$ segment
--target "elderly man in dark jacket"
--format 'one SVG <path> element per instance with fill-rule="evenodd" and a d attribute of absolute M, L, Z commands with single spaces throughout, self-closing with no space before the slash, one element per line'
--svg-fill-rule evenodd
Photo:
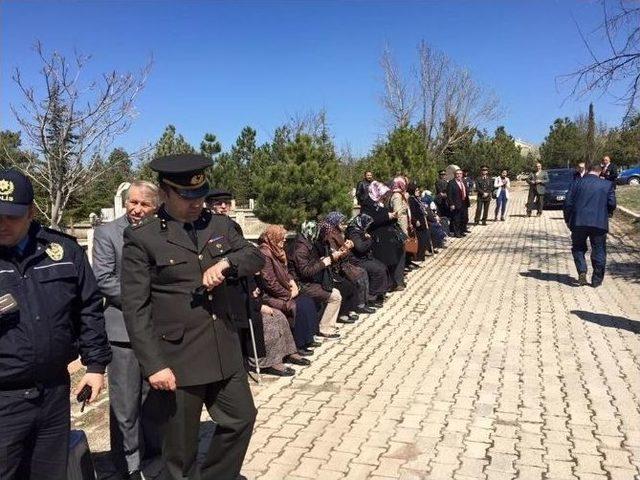
<path fill-rule="evenodd" d="M 616 207 L 616 197 L 613 183 L 599 177 L 603 168 L 599 165 L 595 164 L 587 168 L 590 172 L 580 180 L 572 184 L 565 200 L 564 209 L 564 219 L 571 231 L 572 253 L 579 277 L 578 282 L 582 285 L 587 285 L 587 264 L 585 258 L 588 239 L 591 245 L 591 260 L 593 269 L 592 280 L 592 286 L 597 287 L 601 285 L 604 277 L 606 261 L 606 240 L 608 229 L 608 219 Z"/>

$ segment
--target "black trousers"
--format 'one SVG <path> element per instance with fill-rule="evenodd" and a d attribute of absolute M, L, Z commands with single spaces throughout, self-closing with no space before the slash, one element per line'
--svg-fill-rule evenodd
<path fill-rule="evenodd" d="M 452 212 L 451 225 L 452 223 L 452 230 L 455 235 L 459 235 L 464 233 L 467 228 L 468 218 L 468 207 L 464 206 L 463 207 L 454 209 Z"/>
<path fill-rule="evenodd" d="M 606 257 L 606 245 L 607 231 L 602 229 L 591 227 L 574 227 L 571 233 L 572 247 L 572 254 L 578 273 L 587 273 L 587 264 L 585 256 L 587 249 L 587 241 L 588 239 L 591 247 L 591 261 L 593 269 L 592 283 L 597 286 L 601 284 L 605 275 Z"/>
<path fill-rule="evenodd" d="M 476 210 L 475 215 L 475 224 L 478 224 L 482 219 L 482 222 L 486 223 L 490 206 L 491 200 L 490 196 L 488 199 L 482 199 L 477 202 Z"/>
<path fill-rule="evenodd" d="M 163 456 L 165 463 L 165 479 L 178 480 L 235 480 L 239 474 L 249 444 L 256 415 L 256 411 L 245 372 L 241 370 L 225 380 L 203 385 L 180 387 L 174 392 L 161 392 L 165 395 L 167 414 L 163 426 Z M 205 405 L 211 417 L 216 423 L 215 431 L 206 454 L 201 464 L 196 463 L 198 448 L 201 409 Z"/>
<path fill-rule="evenodd" d="M 60 384 L 48 387 L 26 389 L 7 391 L 0 391 L 0 480 L 66 480 L 70 424 L 70 390 L 68 379 Z"/>

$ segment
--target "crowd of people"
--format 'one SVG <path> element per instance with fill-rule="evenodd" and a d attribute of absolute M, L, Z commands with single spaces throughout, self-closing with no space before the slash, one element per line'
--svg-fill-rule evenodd
<path fill-rule="evenodd" d="M 8 453 L 0 458 L 0 477 L 10 479 L 66 478 L 69 437 L 69 377 L 66 364 L 79 355 L 87 370 L 74 391 L 91 403 L 103 389 L 103 375 L 108 365 L 111 447 L 115 463 L 126 479 L 141 480 L 144 460 L 162 454 L 167 478 L 238 478 L 251 435 L 256 413 L 247 379 L 247 370 L 280 377 L 296 375 L 295 368 L 311 365 L 315 349 L 341 337 L 340 325 L 357 323 L 384 306 L 389 295 L 405 289 L 409 273 L 448 245 L 449 239 L 468 235 L 470 196 L 475 190 L 477 198 L 475 225 L 486 226 L 492 199 L 496 200 L 494 220 L 505 221 L 511 183 L 506 170 L 492 178 L 484 165 L 474 180 L 459 168 L 450 180 L 442 170 L 432 192 L 403 175 L 383 183 L 367 171 L 356 189 L 357 213 L 350 218 L 337 210 L 301 223 L 294 233 L 279 225 L 267 225 L 255 243 L 247 241 L 240 226 L 230 218 L 233 194 L 222 190 L 210 190 L 204 173 L 212 161 L 203 156 L 186 154 L 155 159 L 150 165 L 158 174 L 158 184 L 134 180 L 126 193 L 126 215 L 95 230 L 91 268 L 82 250 L 72 238 L 39 225 L 34 219 L 33 186 L 25 176 L 14 170 L 0 171 L 0 320 L 0 431 L 0 449 Z M 564 216 L 572 232 L 573 252 L 582 285 L 586 283 L 586 238 L 592 239 L 595 287 L 603 281 L 607 216 L 616 208 L 612 184 L 602 180 L 615 169 L 607 162 L 577 171 Z M 217 424 L 205 461 L 197 462 L 199 418 L 204 405 Z M 531 191 L 527 209 L 542 208 L 540 187 L 547 182 L 540 163 L 528 180 Z M 601 200 L 596 212 L 590 199 L 597 194 Z"/>

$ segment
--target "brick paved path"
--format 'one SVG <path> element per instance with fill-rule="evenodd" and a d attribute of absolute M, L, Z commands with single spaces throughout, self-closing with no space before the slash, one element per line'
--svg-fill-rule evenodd
<path fill-rule="evenodd" d="M 542 218 L 523 217 L 525 192 L 517 192 L 509 208 L 513 215 L 506 221 L 473 228 L 473 233 L 426 262 L 424 268 L 412 274 L 406 292 L 394 294 L 384 310 L 342 330 L 343 339 L 319 348 L 312 364 L 291 379 L 279 379 L 257 389 L 255 398 L 260 412 L 243 471 L 249 479 L 332 479 L 336 478 L 401 479 L 638 479 L 640 462 L 640 253 L 637 246 L 609 236 L 609 271 L 602 288 L 576 287 L 567 232 L 559 211 L 546 212 Z"/>

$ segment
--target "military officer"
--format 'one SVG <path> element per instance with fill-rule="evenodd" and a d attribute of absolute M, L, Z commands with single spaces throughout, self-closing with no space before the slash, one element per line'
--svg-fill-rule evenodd
<path fill-rule="evenodd" d="M 206 206 L 214 213 L 224 215 L 229 215 L 231 211 L 233 196 L 231 192 L 219 189 L 213 189 L 208 192 L 205 201 Z"/>
<path fill-rule="evenodd" d="M 257 249 L 240 236 L 228 216 L 212 214 L 202 206 L 209 190 L 204 170 L 212 164 L 211 159 L 198 155 L 187 154 L 156 158 L 150 165 L 157 173 L 164 201 L 157 214 L 125 230 L 122 267 L 122 303 L 124 316 L 133 349 L 152 388 L 164 391 L 167 418 L 163 420 L 164 433 L 163 456 L 168 477 L 172 479 L 196 478 L 222 480 L 237 478 L 249 443 L 256 412 L 243 366 L 240 343 L 229 313 L 231 306 L 226 291 L 226 280 L 254 274 L 262 268 L 264 259 Z M 201 465 L 196 464 L 200 415 L 203 403 L 217 423 L 208 451 Z"/>
<path fill-rule="evenodd" d="M 489 208 L 491 200 L 491 194 L 493 191 L 494 179 L 488 176 L 489 168 L 485 165 L 481 165 L 481 175 L 477 178 L 475 183 L 477 195 L 477 202 L 475 216 L 475 225 L 479 225 L 482 219 L 482 225 L 486 226 Z"/>
<path fill-rule="evenodd" d="M 97 397 L 103 386 L 103 374 L 111 356 L 104 324 L 102 298 L 85 254 L 74 238 L 42 226 L 34 220 L 33 186 L 25 176 L 14 170 L 2 170 L 0 174 L 0 480 L 66 480 L 70 424 L 70 381 L 67 365 L 79 356 L 88 370 L 80 381 L 75 393 L 85 386 L 91 387 L 90 402 Z"/>
<path fill-rule="evenodd" d="M 438 215 L 445 217 L 449 216 L 449 210 L 447 202 L 447 190 L 448 182 L 446 178 L 446 170 L 441 170 L 438 174 L 439 176 L 436 182 L 435 187 L 435 191 L 436 195 L 434 201 L 438 209 Z"/>

